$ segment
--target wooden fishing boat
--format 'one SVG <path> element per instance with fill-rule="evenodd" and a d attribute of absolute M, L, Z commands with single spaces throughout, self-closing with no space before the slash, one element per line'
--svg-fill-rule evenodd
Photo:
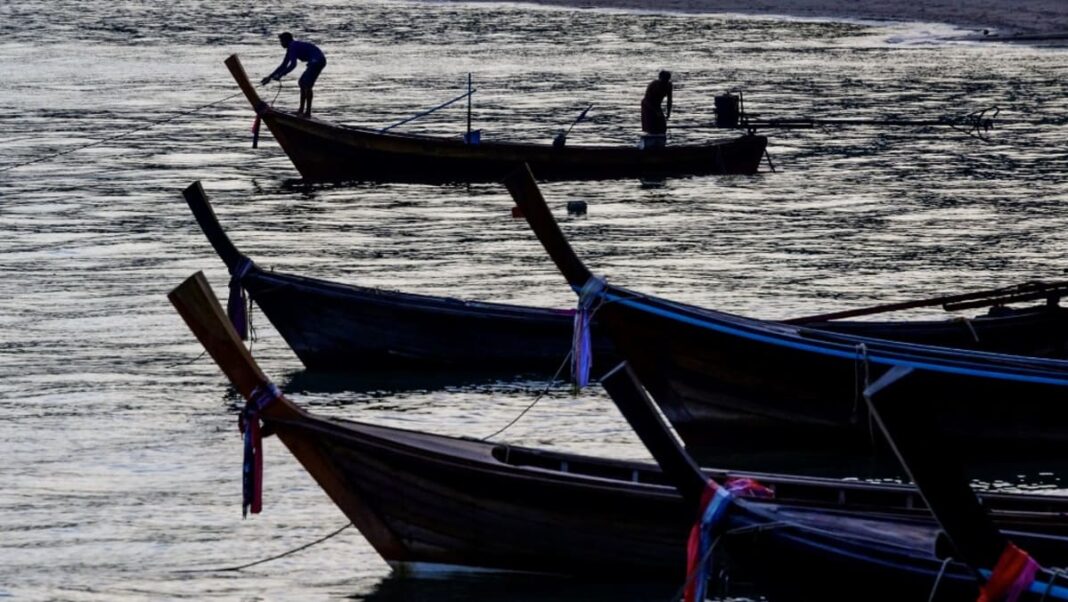
<path fill-rule="evenodd" d="M 725 141 L 698 145 L 669 145 L 659 148 L 642 149 L 624 146 L 569 145 L 558 148 L 550 144 L 537 144 L 484 141 L 469 145 L 462 139 L 395 133 L 332 123 L 271 108 L 259 97 L 235 54 L 226 59 L 226 65 L 260 119 L 264 122 L 304 179 L 311 182 L 356 180 L 414 182 L 454 182 L 497 181 L 517 163 L 528 162 L 540 180 L 564 180 L 626 178 L 656 178 L 716 174 L 751 174 L 756 172 L 765 152 L 767 137 L 751 134 Z"/>
<path fill-rule="evenodd" d="M 568 356 L 574 311 L 472 301 L 367 288 L 260 269 L 237 249 L 223 230 L 199 181 L 189 186 L 183 194 L 203 232 L 232 275 L 232 287 L 240 287 L 252 298 L 309 370 L 343 370 L 363 372 L 374 368 L 452 368 L 467 374 L 498 372 L 553 374 Z M 608 339 L 599 338 L 595 349 L 601 358 L 614 357 Z"/>
<path fill-rule="evenodd" d="M 1026 548 L 1033 542 L 1013 541 L 1015 537 L 998 526 L 989 511 L 971 488 L 968 474 L 957 450 L 940 437 L 936 425 L 931 421 L 915 418 L 923 412 L 916 404 L 914 373 L 910 367 L 895 367 L 865 389 L 864 396 L 876 422 L 945 534 L 944 548 L 980 576 L 983 591 L 980 600 L 1068 600 L 1068 582 L 1061 569 L 1047 569 Z"/>
<path fill-rule="evenodd" d="M 798 513 L 737 496 L 728 487 L 703 473 L 663 420 L 655 403 L 645 394 L 634 371 L 624 362 L 601 379 L 612 399 L 661 466 L 665 474 L 698 516 L 689 539 L 687 600 L 704 600 L 705 583 L 716 576 L 712 569 L 717 543 L 723 542 L 729 556 L 718 559 L 719 565 L 733 566 L 765 585 L 775 598 L 853 600 L 1066 600 L 1068 595 L 1061 573 L 1040 568 L 1039 562 L 1058 567 L 1068 551 L 1068 537 L 1050 532 L 1007 532 L 996 525 L 963 476 L 963 471 L 941 470 L 950 465 L 937 455 L 898 454 L 900 458 L 938 467 L 920 472 L 924 482 L 919 488 L 944 530 L 930 530 L 930 525 L 875 515 L 857 517 L 807 509 Z M 911 451 L 935 451 L 946 443 L 929 421 L 918 420 L 893 402 L 903 399 L 916 402 L 915 387 L 874 408 L 890 410 L 893 426 L 908 425 L 902 432 Z M 868 400 L 913 373 L 911 368 L 896 368 L 864 391 Z M 993 573 L 982 568 L 990 557 L 998 561 Z M 906 435 L 920 433 L 930 437 L 918 441 Z M 990 546 L 994 553 L 981 556 L 982 545 Z M 1020 547 L 1030 550 L 1027 567 Z M 909 431 L 917 422 L 925 423 L 924 429 Z M 972 527 L 986 528 L 984 535 L 971 532 Z M 752 531 L 762 532 L 762 537 L 749 537 Z M 1008 545 L 1008 537 L 1020 545 Z"/>
<path fill-rule="evenodd" d="M 248 293 L 308 369 L 330 371 L 365 370 L 369 368 L 447 369 L 474 375 L 506 372 L 551 375 L 560 368 L 570 349 L 574 311 L 461 300 L 354 286 L 261 269 L 237 249 L 222 228 L 199 181 L 187 187 L 183 194 L 200 227 L 238 285 Z M 1068 309 L 1046 304 L 1014 310 L 999 306 L 994 314 L 968 319 L 909 321 L 844 321 L 821 316 L 805 322 L 811 328 L 954 347 L 1017 352 L 1033 355 L 1062 355 L 1068 347 Z M 610 342 L 594 323 L 594 368 L 597 373 L 618 363 Z"/>
<path fill-rule="evenodd" d="M 740 450 L 775 447 L 850 453 L 870 451 L 876 443 L 862 396 L 863 388 L 897 365 L 916 368 L 917 393 L 925 403 L 924 419 L 934 420 L 943 436 L 973 453 L 1035 457 L 1064 458 L 1068 423 L 1068 362 L 1063 361 L 921 345 L 819 330 L 800 325 L 769 322 L 683 304 L 625 289 L 594 278 L 564 238 L 528 170 L 519 168 L 505 183 L 552 259 L 584 303 L 593 304 L 599 324 L 689 446 Z"/>
<path fill-rule="evenodd" d="M 316 416 L 292 404 L 269 383 L 228 324 L 203 275 L 198 273 L 169 294 L 172 303 L 236 388 L 258 409 L 265 428 L 271 428 L 386 561 L 403 572 L 455 568 L 554 573 L 620 579 L 680 579 L 684 568 L 686 531 L 695 513 L 689 498 L 677 492 L 677 467 L 663 472 L 650 464 L 599 459 L 466 439 L 450 438 Z M 829 544 L 868 555 L 893 554 L 925 569 L 942 564 L 932 553 L 937 528 L 910 487 L 709 471 L 698 478 L 729 482 L 731 478 L 757 479 L 774 491 L 774 499 L 738 492 L 752 508 L 732 519 L 726 550 L 741 560 L 738 575 L 814 569 L 805 582 L 826 581 L 823 573 L 852 567 L 847 560 L 837 565 L 824 564 L 829 553 L 810 554 L 817 545 Z M 1034 539 L 1037 532 L 1051 538 L 1068 530 L 1068 498 L 995 494 L 983 497 L 1003 527 L 1020 531 L 1020 540 Z M 933 582 L 935 574 L 916 572 L 908 590 L 888 582 L 889 593 L 911 592 Z M 629 421 L 632 417 L 618 386 L 614 390 Z M 869 567 L 864 577 L 886 577 L 887 571 Z M 1068 560 L 1052 545 L 1047 561 Z M 852 572 L 835 581 L 853 583 Z M 952 566 L 947 573 L 958 574 L 960 567 Z"/>

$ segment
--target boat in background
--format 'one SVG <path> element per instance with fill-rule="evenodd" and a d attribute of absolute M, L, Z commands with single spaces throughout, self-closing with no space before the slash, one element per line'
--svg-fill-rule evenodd
<path fill-rule="evenodd" d="M 469 144 L 463 139 L 385 132 L 373 129 L 341 125 L 272 108 L 260 98 L 236 55 L 231 55 L 225 63 L 250 104 L 306 181 L 375 181 L 431 183 L 448 182 L 497 182 L 519 163 L 528 162 L 538 178 L 544 180 L 578 180 L 628 178 L 658 179 L 668 177 L 722 174 L 754 174 L 764 156 L 768 140 L 765 136 L 748 134 L 725 141 L 696 145 L 668 145 L 657 148 L 643 148 L 625 146 L 563 145 L 483 141 Z"/>
<path fill-rule="evenodd" d="M 234 386 L 248 401 L 245 421 L 273 431 L 384 559 L 401 572 L 465 569 L 551 573 L 617 580 L 681 580 L 684 572 L 686 534 L 695 512 L 690 499 L 677 490 L 676 475 L 648 464 L 594 458 L 467 439 L 444 437 L 317 416 L 291 403 L 264 377 L 228 322 L 201 272 L 175 289 L 168 297 Z M 744 562 L 731 562 L 732 575 L 791 576 L 794 585 L 825 588 L 831 595 L 847 593 L 863 578 L 879 600 L 929 587 L 941 565 L 953 592 L 975 589 L 965 566 L 944 563 L 933 554 L 938 528 L 911 488 L 905 486 L 708 471 L 695 479 L 714 479 L 734 488 L 746 511 L 732 514 L 724 548 Z M 983 496 L 1003 527 L 1014 530 L 1022 541 L 1055 541 L 1067 528 L 1068 497 L 993 494 Z M 1059 547 L 1035 547 L 1050 562 L 1068 561 Z M 880 565 L 870 562 L 878 554 L 893 562 Z M 619 388 L 610 377 L 607 382 L 615 400 Z M 841 555 L 844 549 L 856 553 L 852 558 Z M 828 586 L 825 574 L 837 575 Z"/>
<path fill-rule="evenodd" d="M 575 311 L 472 301 L 376 289 L 263 270 L 238 250 L 220 224 L 202 186 L 196 181 L 182 193 L 199 225 L 232 276 L 232 287 L 244 288 L 308 369 L 319 371 L 365 371 L 369 369 L 446 369 L 479 374 L 525 374 L 550 376 L 560 370 L 570 351 Z M 967 319 L 908 321 L 854 321 L 830 319 L 834 314 L 792 320 L 813 329 L 953 347 L 1053 356 L 1062 355 L 1068 348 L 1068 310 L 1050 303 L 1018 309 L 997 306 L 990 315 Z M 607 336 L 602 336 L 596 319 L 593 326 L 594 375 L 614 365 L 619 360 Z"/>

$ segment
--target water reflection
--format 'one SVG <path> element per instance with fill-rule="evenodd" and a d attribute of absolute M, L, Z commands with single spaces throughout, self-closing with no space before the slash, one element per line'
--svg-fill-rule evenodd
<path fill-rule="evenodd" d="M 236 91 L 221 61 L 235 51 L 254 74 L 277 66 L 276 30 L 303 32 L 331 55 L 315 98 L 322 118 L 380 127 L 455 95 L 471 72 L 478 88 L 473 117 L 487 138 L 546 142 L 589 101 L 596 107 L 568 140 L 571 144 L 635 142 L 641 87 L 659 68 L 669 65 L 679 81 L 675 118 L 710 122 L 713 96 L 731 87 L 745 90 L 748 109 L 766 116 L 920 116 L 998 105 L 1015 121 L 998 128 L 990 144 L 940 132 L 849 129 L 773 132 L 770 149 L 778 171 L 747 177 L 674 179 L 650 188 L 633 181 L 547 184 L 543 192 L 561 215 L 568 199 L 588 202 L 588 217 L 563 221 L 565 232 L 593 268 L 626 285 L 690 302 L 772 319 L 1061 276 L 1068 267 L 1068 153 L 1063 130 L 1046 126 L 1068 110 L 1064 51 L 999 46 L 886 43 L 928 36 L 907 26 L 792 22 L 719 16 L 543 9 L 524 5 L 315 0 L 296 7 L 274 1 L 211 6 L 196 0 L 144 4 L 32 0 L 5 5 L 0 60 L 11 66 L 0 94 L 0 167 L 110 136 Z M 443 597 L 447 590 L 388 576 L 389 569 L 355 531 L 252 574 L 176 576 L 174 568 L 225 566 L 297 547 L 343 523 L 338 510 L 276 440 L 267 441 L 266 512 L 253 520 L 240 521 L 240 444 L 224 382 L 164 300 L 167 290 L 198 269 L 221 291 L 229 277 L 189 215 L 179 191 L 201 178 L 235 244 L 264 267 L 361 285 L 530 305 L 570 307 L 574 299 L 498 186 L 306 186 L 268 135 L 251 149 L 252 112 L 241 98 L 187 118 L 51 161 L 0 173 L 0 401 L 0 572 L 1 594 L 44 599 L 244 598 L 266 592 L 278 597 Z M 378 375 L 361 382 L 306 381 L 283 341 L 257 313 L 256 359 L 301 403 L 322 413 L 460 436 L 482 437 L 499 429 L 530 404 L 538 384 L 478 381 L 454 389 Z M 503 436 L 510 442 L 606 456 L 647 457 L 600 390 L 574 396 L 555 390 Z M 583 595 L 627 600 L 631 590 L 518 582 L 454 586 L 468 598 Z M 1061 467 L 1006 467 L 998 478 L 1009 484 L 1058 484 Z M 457 136 L 466 128 L 462 109 L 416 121 L 408 131 Z M 672 142 L 705 141 L 709 131 L 676 131 Z M 292 109 L 297 90 L 289 86 L 277 100 Z"/>
<path fill-rule="evenodd" d="M 619 602 L 659 600 L 669 600 L 678 589 L 678 585 L 622 582 L 618 580 L 609 580 L 597 582 L 538 575 L 469 575 L 441 576 L 437 578 L 411 578 L 393 575 L 379 582 L 372 591 L 365 595 L 355 594 L 352 599 L 367 602 L 434 599 L 446 602 L 476 600 L 505 600 L 523 602 L 610 600 Z"/>

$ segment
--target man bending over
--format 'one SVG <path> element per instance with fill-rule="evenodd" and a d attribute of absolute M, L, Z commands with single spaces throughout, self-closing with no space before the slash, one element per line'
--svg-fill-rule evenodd
<path fill-rule="evenodd" d="M 307 63 L 307 67 L 298 81 L 300 92 L 300 101 L 298 113 L 310 117 L 311 113 L 313 94 L 312 90 L 316 80 L 326 64 L 325 56 L 319 48 L 310 42 L 295 40 L 292 34 L 287 31 L 279 35 L 279 40 L 282 47 L 286 49 L 286 54 L 282 63 L 276 70 L 262 80 L 260 84 L 265 85 L 272 80 L 279 80 L 295 68 L 299 60 Z"/>

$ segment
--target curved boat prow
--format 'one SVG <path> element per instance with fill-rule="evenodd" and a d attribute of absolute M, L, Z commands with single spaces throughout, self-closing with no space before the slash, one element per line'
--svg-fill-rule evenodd
<path fill-rule="evenodd" d="M 226 59 L 225 63 L 236 82 L 254 109 L 258 114 L 262 114 L 267 108 L 266 104 L 258 95 L 255 89 L 237 55 L 233 54 Z"/>
<path fill-rule="evenodd" d="M 229 322 L 202 272 L 197 272 L 169 293 L 168 297 L 190 329 L 226 376 L 246 400 L 259 406 L 260 417 L 276 428 L 278 437 L 331 498 L 356 525 L 384 558 L 402 558 L 406 547 L 347 484 L 342 473 L 326 454 L 316 437 L 311 437 L 297 425 L 322 422 L 300 408 L 275 389 L 240 340 Z M 270 400 L 263 406 L 259 397 L 266 392 L 270 394 Z"/>
<path fill-rule="evenodd" d="M 200 181 L 196 181 L 190 185 L 183 191 L 183 195 L 199 226 L 217 253 L 226 265 L 230 273 L 234 274 L 241 262 L 247 258 L 237 249 L 221 226 Z"/>
<path fill-rule="evenodd" d="M 559 227 L 544 199 L 528 165 L 525 163 L 504 178 L 504 183 L 516 204 L 521 210 L 528 223 L 558 268 L 572 287 L 578 290 L 586 284 L 592 274 L 575 253 Z"/>
<path fill-rule="evenodd" d="M 256 390 L 271 387 L 269 381 L 238 337 L 217 300 L 202 272 L 196 272 L 168 294 L 169 299 L 188 326 L 230 381 L 246 399 L 251 399 Z M 305 413 L 280 394 L 274 401 L 263 410 L 264 416 L 276 419 L 297 418 Z"/>

